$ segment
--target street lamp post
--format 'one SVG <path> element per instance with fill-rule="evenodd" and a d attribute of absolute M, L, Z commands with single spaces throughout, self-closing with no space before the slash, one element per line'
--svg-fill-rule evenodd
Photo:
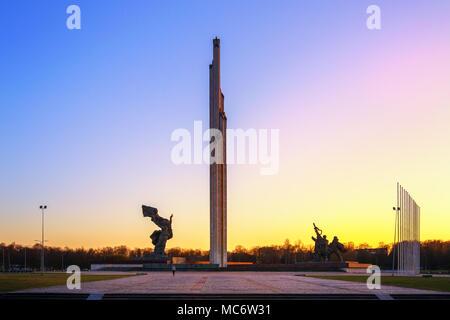
<path fill-rule="evenodd" d="M 47 205 L 41 205 L 40 207 L 42 214 L 42 233 L 41 250 L 41 272 L 43 273 L 45 272 L 44 255 L 44 210 L 47 209 Z"/>
<path fill-rule="evenodd" d="M 394 236 L 394 240 L 392 252 L 393 253 L 392 270 L 392 276 L 394 276 L 395 268 L 395 262 L 396 246 L 396 242 L 398 235 L 397 236 L 398 218 L 398 213 L 400 209 L 400 207 L 393 207 L 393 209 L 395 212 L 395 223 Z"/>
<path fill-rule="evenodd" d="M 395 219 L 394 240 L 392 254 L 393 252 L 392 268 L 392 276 L 394 276 L 395 268 L 395 263 L 396 245 L 396 241 L 398 244 L 399 234 L 398 230 L 399 226 L 399 214 L 401 209 L 400 206 L 399 196 L 400 194 L 400 185 L 401 184 L 397 183 L 397 206 L 392 208 L 395 212 Z M 397 268 L 398 270 L 399 268 L 399 261 L 398 259 Z M 398 252 L 398 247 L 397 250 Z"/>

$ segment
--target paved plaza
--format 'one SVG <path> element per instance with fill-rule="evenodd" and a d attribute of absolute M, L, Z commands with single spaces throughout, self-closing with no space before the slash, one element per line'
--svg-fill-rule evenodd
<path fill-rule="evenodd" d="M 301 276 L 299 272 L 179 272 L 173 277 L 171 272 L 148 272 L 142 275 L 112 280 L 82 283 L 81 290 L 70 290 L 65 286 L 59 286 L 19 291 L 30 293 L 76 293 L 99 294 L 159 294 L 254 294 L 375 294 L 379 295 L 388 294 L 442 294 L 442 292 L 388 286 L 384 286 L 381 278 L 381 290 L 369 290 L 364 283 L 323 279 Z"/>

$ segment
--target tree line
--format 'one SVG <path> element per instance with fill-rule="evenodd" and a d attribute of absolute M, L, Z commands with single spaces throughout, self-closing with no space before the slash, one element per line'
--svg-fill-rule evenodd
<path fill-rule="evenodd" d="M 47 270 L 63 270 L 70 265 L 77 265 L 84 269 L 89 269 L 92 263 L 117 263 L 151 255 L 153 248 L 139 248 L 131 249 L 125 246 L 107 247 L 97 249 L 46 247 L 44 261 Z M 299 241 L 293 244 L 288 239 L 281 245 L 259 246 L 248 249 L 242 246 L 236 246 L 233 251 L 228 252 L 228 261 L 237 263 L 242 262 L 261 264 L 290 264 L 309 261 L 313 259 L 314 246 L 306 246 Z M 41 247 L 39 243 L 29 247 L 13 243 L 9 244 L 0 243 L 1 271 L 5 271 L 24 268 L 38 270 L 40 266 Z M 350 242 L 344 244 L 346 251 L 343 255 L 345 261 L 375 264 L 384 269 L 392 269 L 392 244 L 380 243 L 376 250 L 372 250 L 368 244 L 360 244 L 356 247 L 354 243 Z M 450 241 L 428 240 L 421 243 L 421 267 L 425 270 L 450 270 Z M 188 261 L 209 261 L 209 251 L 197 249 L 186 249 L 175 247 L 166 250 L 167 255 L 175 257 L 184 257 Z M 336 256 L 331 259 L 336 260 Z"/>

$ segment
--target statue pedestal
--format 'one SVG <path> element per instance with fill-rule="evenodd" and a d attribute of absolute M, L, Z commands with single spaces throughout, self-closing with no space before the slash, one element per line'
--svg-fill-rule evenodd
<path fill-rule="evenodd" d="M 141 262 L 147 264 L 155 263 L 156 264 L 166 264 L 170 263 L 170 257 L 169 257 L 166 255 L 158 255 L 154 254 L 149 256 L 137 258 L 133 259 Z"/>

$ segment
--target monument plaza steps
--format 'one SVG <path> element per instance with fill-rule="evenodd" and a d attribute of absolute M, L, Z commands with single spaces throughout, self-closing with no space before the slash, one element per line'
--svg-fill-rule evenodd
<path fill-rule="evenodd" d="M 229 263 L 227 267 L 222 268 L 217 264 L 211 264 L 205 261 L 196 261 L 188 262 L 184 259 L 174 259 L 174 264 L 170 263 L 170 260 L 164 261 L 148 261 L 143 259 L 139 260 L 130 260 L 111 263 L 97 263 L 91 265 L 91 271 L 171 271 L 173 264 L 177 271 L 267 271 L 278 272 L 295 271 L 340 272 L 361 273 L 365 273 L 370 264 L 363 264 L 353 261 L 341 262 L 337 261 L 321 262 L 301 262 L 293 264 L 258 264 L 233 262 Z"/>
<path fill-rule="evenodd" d="M 332 261 L 327 262 L 300 262 L 293 264 L 229 264 L 226 270 L 229 271 L 319 271 L 350 272 L 365 273 L 367 268 L 371 264 L 361 264 L 357 262 L 350 261 L 346 262 Z"/>

